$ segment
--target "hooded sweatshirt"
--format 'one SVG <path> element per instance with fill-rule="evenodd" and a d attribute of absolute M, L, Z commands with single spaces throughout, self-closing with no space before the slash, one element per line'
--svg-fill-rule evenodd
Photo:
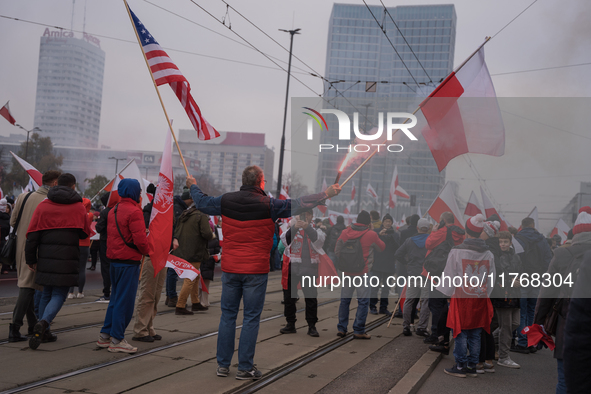
<path fill-rule="evenodd" d="M 534 228 L 526 227 L 517 233 L 515 237 L 524 249 L 527 252 L 520 253 L 519 256 L 522 260 L 524 272 L 531 274 L 536 272 L 541 274 L 546 272 L 552 259 L 553 255 L 552 251 L 545 238 L 545 237 Z M 528 262 L 529 249 L 534 247 L 537 248 L 541 261 L 535 262 L 535 266 L 532 267 Z"/>

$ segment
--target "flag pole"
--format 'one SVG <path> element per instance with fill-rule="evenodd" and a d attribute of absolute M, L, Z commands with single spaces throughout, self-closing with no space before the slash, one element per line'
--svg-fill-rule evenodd
<path fill-rule="evenodd" d="M 117 173 L 115 177 L 111 180 L 100 190 L 95 194 L 95 196 L 90 199 L 91 203 L 112 181 L 116 179 L 116 177 L 120 175 L 135 159 L 132 159 Z"/>
<path fill-rule="evenodd" d="M 129 7 L 126 0 L 123 0 L 135 34 L 137 40 L 143 55 L 146 65 L 148 69 L 160 102 L 167 121 L 169 126 L 170 131 L 172 135 L 179 153 L 181 161 L 188 177 L 190 174 L 187 167 L 175 134 L 172 128 L 172 124 L 170 120 L 165 107 L 155 80 L 142 45 L 137 31 L 134 24 Z"/>

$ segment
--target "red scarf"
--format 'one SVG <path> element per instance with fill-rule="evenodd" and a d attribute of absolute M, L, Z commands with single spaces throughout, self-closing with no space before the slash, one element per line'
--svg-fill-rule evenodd
<path fill-rule="evenodd" d="M 87 219 L 86 209 L 81 202 L 70 204 L 61 204 L 53 202 L 48 199 L 44 199 L 36 208 L 28 228 L 27 233 L 45 230 L 58 229 L 64 228 L 71 229 L 81 229 L 88 235 L 91 233 L 89 221 Z"/>

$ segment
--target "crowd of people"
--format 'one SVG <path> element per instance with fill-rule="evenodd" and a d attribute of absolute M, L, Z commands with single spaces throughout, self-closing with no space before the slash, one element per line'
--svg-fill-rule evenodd
<path fill-rule="evenodd" d="M 511 359 L 511 352 L 530 354 L 540 350 L 545 342 L 535 343 L 525 334 L 530 330 L 555 336 L 558 381 L 556 393 L 566 393 L 566 387 L 586 381 L 576 374 L 582 358 L 577 339 L 583 335 L 575 317 L 589 320 L 587 302 L 570 297 L 585 290 L 576 277 L 591 270 L 591 207 L 582 208 L 565 244 L 542 236 L 531 218 L 523 218 L 520 229 L 501 230 L 504 223 L 497 215 L 486 218 L 480 213 L 459 224 L 451 212 L 444 212 L 435 225 L 415 214 L 406 219 L 406 224 L 397 228 L 393 216 L 361 211 L 353 224 L 346 226 L 343 216 L 337 217 L 334 225 L 327 219 L 314 218 L 313 209 L 341 192 L 338 183 L 319 193 L 295 199 L 276 199 L 266 195 L 264 173 L 257 165 L 244 169 L 241 190 L 214 197 L 202 193 L 193 177 L 188 177 L 183 194 L 174 197 L 174 222 L 171 248 L 172 254 L 191 263 L 199 272 L 207 287 L 212 279 L 216 263 L 221 260 L 222 277 L 221 310 L 217 347 L 217 376 L 228 377 L 234 352 L 237 317 L 241 301 L 244 309 L 239 343 L 237 380 L 259 379 L 262 375 L 253 362 L 269 271 L 281 269 L 285 323 L 280 334 L 296 334 L 298 288 L 304 294 L 307 335 L 318 338 L 318 286 L 303 279 L 331 272 L 352 279 L 363 276 L 371 278 L 371 286 L 354 284 L 354 280 L 342 282 L 336 336 L 348 336 L 351 299 L 356 295 L 357 307 L 351 335 L 358 340 L 372 339 L 366 331 L 367 316 L 380 314 L 402 319 L 402 336 L 420 335 L 431 351 L 449 354 L 453 337 L 454 362 L 444 373 L 456 377 L 471 377 L 494 372 L 496 366 L 517 369 L 522 367 Z M 103 194 L 100 212 L 75 191 L 76 179 L 71 174 L 48 171 L 43 175 L 43 185 L 36 191 L 19 195 L 14 204 L 0 199 L 0 225 L 4 242 L 11 228 L 16 237 L 16 252 L 13 264 L 17 268 L 19 293 L 9 330 L 10 342 L 28 340 L 21 332 L 26 317 L 29 346 L 34 350 L 44 343 L 58 340 L 50 326 L 67 298 L 82 298 L 88 257 L 92 255 L 91 271 L 100 262 L 104 293 L 96 302 L 109 303 L 96 345 L 112 352 L 135 353 L 138 349 L 125 340 L 125 331 L 135 314 L 133 342 L 154 342 L 162 339 L 153 326 L 161 294 L 165 288 L 167 306 L 174 308 L 177 315 L 188 315 L 209 310 L 209 298 L 198 279 L 185 279 L 178 293 L 175 269 L 164 269 L 154 276 L 148 241 L 152 202 L 141 208 L 141 185 L 134 179 L 121 179 L 117 195 Z M 534 281 L 510 281 L 513 276 L 546 274 L 574 277 L 575 287 L 534 285 Z M 475 284 L 435 281 L 443 277 L 481 277 Z M 410 278 L 404 288 L 391 285 L 393 277 Z M 92 220 L 96 222 L 97 242 L 90 242 Z M 388 310 L 391 295 L 400 298 L 394 310 Z M 146 191 L 154 196 L 157 187 L 150 185 Z M 220 243 L 223 219 L 223 254 Z"/>

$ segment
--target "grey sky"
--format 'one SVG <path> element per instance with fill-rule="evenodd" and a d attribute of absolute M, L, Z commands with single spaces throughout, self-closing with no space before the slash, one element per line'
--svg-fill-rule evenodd
<path fill-rule="evenodd" d="M 220 131 L 264 132 L 268 146 L 275 146 L 277 160 L 281 132 L 286 74 L 258 53 L 168 13 L 142 0 L 130 0 L 130 6 L 163 47 L 262 65 L 272 68 L 257 67 L 168 50 L 169 54 L 190 82 L 194 96 L 207 120 Z M 584 0 L 540 0 L 486 45 L 486 59 L 499 97 L 590 97 L 589 65 L 545 71 L 494 76 L 501 73 L 587 62 L 591 62 L 591 34 L 588 22 L 591 18 L 591 3 Z M 161 150 L 166 123 L 122 1 L 108 0 L 77 0 L 73 29 L 82 30 L 86 2 L 86 29 L 88 33 L 130 40 L 132 44 L 100 37 L 101 48 L 106 52 L 106 62 L 101 120 L 100 144 L 123 148 Z M 579 181 L 591 181 L 591 171 L 586 167 L 591 141 L 562 131 L 532 130 L 525 126 L 522 134 L 507 135 L 506 157 L 500 158 L 471 156 L 482 177 L 491 178 L 488 184 L 496 201 L 507 211 L 529 211 L 536 204 L 540 210 L 540 218 L 558 217 L 543 212 L 557 212 L 578 191 Z M 324 73 L 328 22 L 333 2 L 321 0 L 276 1 L 266 0 L 230 1 L 229 3 L 286 47 L 290 36 L 277 30 L 299 27 L 303 33 L 295 38 L 294 53 L 318 72 Z M 0 45 L 3 49 L 3 60 L 0 65 L 0 105 L 11 99 L 11 109 L 18 122 L 29 128 L 33 125 L 39 41 L 45 27 L 1 18 L 0 23 Z M 527 6 L 533 0 L 463 0 L 454 2 L 457 14 L 456 65 L 460 63 L 489 35 L 493 35 Z M 72 0 L 40 0 L 18 1 L 0 0 L 0 14 L 68 28 L 71 20 Z M 238 38 L 188 0 L 153 1 L 154 3 L 234 39 Z M 232 29 L 246 38 L 263 51 L 286 61 L 287 53 L 230 10 Z M 463 158 L 456 158 L 448 168 L 448 178 L 461 181 L 460 197 L 466 200 L 471 189 L 477 190 L 478 182 L 461 178 L 475 178 Z M 190 128 L 190 122 L 170 89 L 164 85 L 160 90 L 176 128 Z M 227 7 L 219 0 L 207 0 L 198 2 L 218 18 L 223 18 Z M 321 80 L 295 71 L 294 75 L 318 93 L 322 90 Z M 290 97 L 311 97 L 313 93 L 297 81 L 292 80 Z M 402 3 L 385 0 L 385 5 L 450 3 L 446 1 L 427 0 L 423 1 L 408 0 Z M 0 133 L 4 135 L 19 131 L 3 120 L 0 124 Z M 508 214 L 508 218 L 515 225 L 525 214 Z M 504 182 L 496 180 L 504 175 L 524 179 Z M 579 126 L 571 132 L 591 136 L 588 130 Z M 542 229 L 547 230 L 554 224 L 551 220 L 542 220 Z M 361 0 L 341 2 L 362 4 Z M 294 61 L 294 66 L 305 68 L 301 63 Z M 557 118 L 555 126 L 563 124 Z M 289 152 L 285 160 L 289 167 Z M 313 177 L 306 180 L 313 185 Z"/>

